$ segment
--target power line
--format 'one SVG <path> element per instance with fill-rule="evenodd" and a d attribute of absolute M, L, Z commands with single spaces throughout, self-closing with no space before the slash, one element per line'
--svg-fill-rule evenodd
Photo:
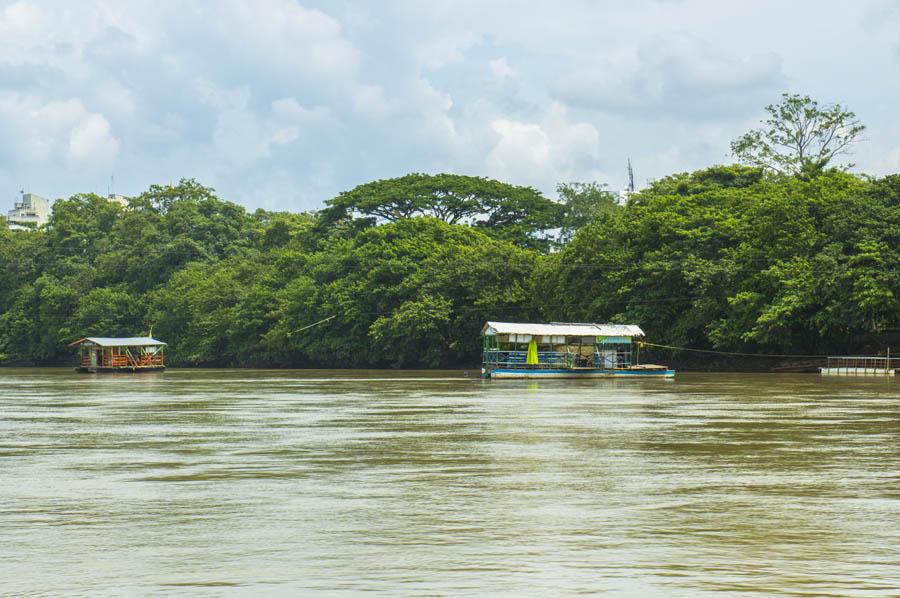
<path fill-rule="evenodd" d="M 291 336 L 291 335 L 314 327 L 329 321 L 337 317 L 337 314 L 333 315 L 318 321 L 314 323 L 300 328 L 291 332 L 287 333 L 287 336 Z"/>
<path fill-rule="evenodd" d="M 707 354 L 714 354 L 734 356 L 774 358 L 826 358 L 830 356 L 826 355 L 783 354 L 749 353 L 699 349 L 652 343 L 644 341 L 635 341 L 635 343 L 643 347 L 655 347 L 681 351 L 695 352 Z"/>

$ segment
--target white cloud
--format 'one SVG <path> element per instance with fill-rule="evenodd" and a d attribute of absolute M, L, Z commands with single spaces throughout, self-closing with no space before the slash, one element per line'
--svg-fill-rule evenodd
<path fill-rule="evenodd" d="M 110 125 L 106 118 L 99 114 L 88 114 L 73 128 L 69 136 L 68 151 L 69 157 L 75 160 L 93 160 L 99 162 L 108 162 L 115 157 L 118 150 L 119 142 L 112 134 Z"/>
<path fill-rule="evenodd" d="M 453 120 L 448 113 L 453 105 L 453 101 L 449 94 L 437 90 L 424 80 L 420 80 L 414 85 L 417 93 L 416 104 L 420 109 L 426 129 L 440 137 L 451 138 L 456 137 L 456 127 Z"/>
<path fill-rule="evenodd" d="M 297 73 L 312 73 L 330 79 L 336 76 L 349 76 L 355 73 L 359 64 L 359 54 L 356 48 L 343 37 L 341 25 L 339 21 L 318 10 L 305 8 L 299 3 L 292 0 L 230 0 L 205 6 L 198 20 L 212 22 L 218 42 L 239 50 L 241 62 L 247 61 L 267 69 L 290 69 Z M 283 75 L 290 74 L 282 70 Z"/>
<path fill-rule="evenodd" d="M 510 67 L 506 56 L 503 56 L 489 61 L 489 66 L 495 83 L 502 84 L 509 79 L 515 76 L 515 70 Z"/>
<path fill-rule="evenodd" d="M 41 21 L 41 10 L 34 4 L 20 1 L 9 4 L 5 7 L 0 15 L 0 34 L 5 37 L 14 36 L 20 39 L 25 39 L 30 35 L 36 33 Z"/>
<path fill-rule="evenodd" d="M 113 112 L 129 115 L 133 114 L 136 110 L 138 101 L 135 94 L 132 90 L 114 82 L 100 88 L 97 95 L 98 103 Z"/>
<path fill-rule="evenodd" d="M 327 109 L 319 107 L 310 109 L 301 106 L 295 98 L 289 97 L 276 100 L 271 103 L 271 115 L 270 126 L 273 132 L 271 138 L 273 143 L 281 145 L 290 143 L 299 138 L 303 128 L 314 126 L 323 123 L 329 119 L 330 115 Z"/>
<path fill-rule="evenodd" d="M 456 35 L 442 35 L 431 39 L 425 42 L 417 49 L 416 54 L 421 65 L 427 69 L 437 69 L 463 61 L 467 50 L 476 42 L 475 34 L 467 31 Z"/>
<path fill-rule="evenodd" d="M 320 122 L 329 117 L 329 111 L 323 107 L 309 108 L 301 106 L 297 99 L 292 97 L 286 97 L 272 101 L 271 106 L 272 114 L 277 120 L 297 124 L 312 124 Z"/>
<path fill-rule="evenodd" d="M 359 84 L 352 90 L 353 102 L 353 106 L 356 112 L 365 116 L 378 119 L 384 117 L 389 110 L 389 106 L 384 89 L 375 85 Z"/>
<path fill-rule="evenodd" d="M 545 189 L 557 182 L 570 179 L 580 172 L 596 171 L 600 147 L 600 137 L 596 128 L 588 123 L 571 121 L 565 108 L 560 103 L 554 103 L 539 122 L 524 122 L 501 118 L 493 120 L 490 124 L 498 139 L 486 158 L 485 167 L 492 176 L 508 180 L 535 185 Z"/>
<path fill-rule="evenodd" d="M 113 134 L 109 121 L 101 114 L 89 111 L 79 99 L 72 98 L 61 101 L 42 102 L 39 98 L 14 94 L 1 94 L 0 99 L 0 143 L 15 160 L 20 163 L 72 160 L 77 161 L 93 161 L 95 166 L 101 163 L 106 164 L 117 156 L 119 142 Z"/>
<path fill-rule="evenodd" d="M 305 130 L 325 122 L 330 118 L 328 109 L 322 108 L 305 108 L 293 97 L 280 98 L 271 102 L 266 112 L 254 109 L 251 104 L 252 94 L 246 86 L 233 89 L 224 89 L 203 78 L 193 81 L 197 97 L 215 111 L 215 123 L 211 139 L 217 156 L 233 165 L 247 167 L 270 156 L 274 145 L 283 146 L 296 141 Z"/>
<path fill-rule="evenodd" d="M 536 169 L 543 170 L 549 165 L 550 157 L 550 141 L 549 134 L 538 123 L 525 123 L 501 119 L 497 119 L 491 123 L 491 128 L 498 134 L 499 140 L 489 155 L 488 160 L 490 167 L 506 174 L 514 173 L 519 174 Z"/>
<path fill-rule="evenodd" d="M 50 157 L 58 151 L 61 143 L 79 120 L 84 117 L 86 111 L 80 101 L 73 99 L 43 103 L 35 98 L 12 95 L 0 100 L 0 114 L 4 121 L 4 130 L 9 131 L 4 140 L 24 149 L 24 158 L 29 159 L 44 160 Z"/>
<path fill-rule="evenodd" d="M 198 77 L 193 80 L 192 86 L 198 99 L 205 104 L 219 110 L 226 110 L 245 107 L 250 97 L 250 89 L 246 86 L 242 86 L 232 89 L 228 89 L 220 87 L 205 77 Z"/>
<path fill-rule="evenodd" d="M 577 67 L 560 78 L 554 86 L 557 96 L 576 105 L 598 110 L 628 114 L 644 118 L 672 117 L 702 120 L 721 116 L 730 117 L 759 109 L 767 99 L 783 89 L 786 81 L 780 58 L 772 52 L 734 54 L 686 37 L 671 37 L 663 39 L 647 40 L 634 47 L 621 47 L 611 56 L 607 55 Z"/>
<path fill-rule="evenodd" d="M 54 196 L 104 188 L 113 168 L 121 192 L 138 193 L 150 184 L 192 176 L 255 208 L 258 186 L 269 184 L 268 206 L 294 209 L 317 208 L 322 200 L 366 180 L 415 171 L 450 171 L 492 176 L 550 191 L 562 180 L 599 180 L 621 188 L 626 157 L 632 157 L 639 181 L 728 160 L 728 141 L 757 123 L 764 107 L 787 89 L 846 104 L 868 125 L 872 141 L 858 147 L 859 171 L 898 171 L 895 106 L 900 100 L 897 54 L 897 8 L 890 0 L 863 0 L 853 4 L 764 1 L 743 4 L 688 0 L 675 3 L 641 0 L 623 4 L 571 2 L 530 4 L 526 10 L 503 2 L 352 2 L 348 0 L 232 0 L 184 5 L 146 0 L 115 3 L 96 0 L 25 0 L 0 3 L 0 189 L 18 189 L 25 179 L 41 183 L 34 191 Z"/>
<path fill-rule="evenodd" d="M 224 110 L 218 115 L 213 138 L 214 146 L 219 158 L 238 166 L 248 166 L 262 158 L 268 156 L 270 145 L 273 140 L 265 131 L 254 113 L 242 106 Z"/>
<path fill-rule="evenodd" d="M 900 173 L 900 145 L 892 149 L 885 152 L 882 159 L 877 162 L 873 170 L 873 174 L 884 176 L 884 175 Z"/>

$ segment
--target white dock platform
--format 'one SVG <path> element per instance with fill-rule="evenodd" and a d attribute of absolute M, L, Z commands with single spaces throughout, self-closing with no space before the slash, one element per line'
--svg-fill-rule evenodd
<path fill-rule="evenodd" d="M 828 357 L 826 366 L 820 368 L 820 373 L 824 375 L 837 376 L 895 376 L 899 359 L 895 358 L 878 356 L 840 356 L 838 357 Z"/>
<path fill-rule="evenodd" d="M 867 368 L 863 367 L 822 367 L 819 372 L 823 375 L 846 376 L 896 376 L 896 370 L 894 369 Z"/>

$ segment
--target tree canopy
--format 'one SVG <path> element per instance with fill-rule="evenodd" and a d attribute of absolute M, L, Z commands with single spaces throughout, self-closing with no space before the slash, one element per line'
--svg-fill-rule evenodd
<path fill-rule="evenodd" d="M 757 154 L 753 164 L 723 165 L 662 177 L 620 205 L 602 183 L 565 183 L 558 186 L 559 203 L 532 189 L 477 177 L 415 174 L 361 185 L 334 198 L 322 213 L 249 212 L 194 180 L 151 187 L 124 206 L 89 193 L 55 201 L 48 227 L 12 232 L 0 216 L 0 363 L 59 364 L 71 358 L 67 343 L 85 335 L 132 336 L 150 332 L 168 342 L 169 363 L 182 366 L 444 367 L 479 362 L 479 329 L 485 320 L 630 322 L 641 324 L 653 341 L 688 347 L 751 352 L 848 352 L 900 341 L 900 174 L 874 178 L 822 166 L 841 153 L 842 133 L 816 138 L 840 119 L 852 134 L 853 114 L 829 107 L 831 116 L 790 112 L 808 105 L 807 98 L 788 97 L 787 112 L 769 110 L 788 127 L 800 123 L 803 154 Z"/>
<path fill-rule="evenodd" d="M 635 196 L 625 209 L 607 214 L 600 222 L 583 227 L 560 253 L 543 258 L 536 275 L 535 293 L 546 320 L 640 322 L 651 337 L 680 346 L 721 349 L 814 352 L 843 350 L 863 336 L 886 333 L 900 325 L 900 213 L 897 190 L 889 179 L 873 181 L 834 171 L 813 179 L 766 179 L 741 166 L 716 168 L 666 178 Z"/>
<path fill-rule="evenodd" d="M 322 212 L 322 218 L 329 224 L 354 215 L 390 222 L 420 216 L 430 216 L 451 224 L 464 224 L 485 230 L 489 234 L 529 248 L 546 249 L 551 245 L 550 232 L 560 226 L 564 211 L 560 205 L 544 197 L 536 190 L 530 187 L 517 186 L 487 178 L 450 174 L 433 175 L 414 173 L 402 177 L 375 181 L 360 185 L 327 201 L 328 208 Z"/>

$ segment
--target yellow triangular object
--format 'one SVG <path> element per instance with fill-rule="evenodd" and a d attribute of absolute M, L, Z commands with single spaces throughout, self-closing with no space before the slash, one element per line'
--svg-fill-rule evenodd
<path fill-rule="evenodd" d="M 526 364 L 531 365 L 537 365 L 539 362 L 538 356 L 537 345 L 536 340 L 532 338 L 528 345 L 526 357 Z"/>

